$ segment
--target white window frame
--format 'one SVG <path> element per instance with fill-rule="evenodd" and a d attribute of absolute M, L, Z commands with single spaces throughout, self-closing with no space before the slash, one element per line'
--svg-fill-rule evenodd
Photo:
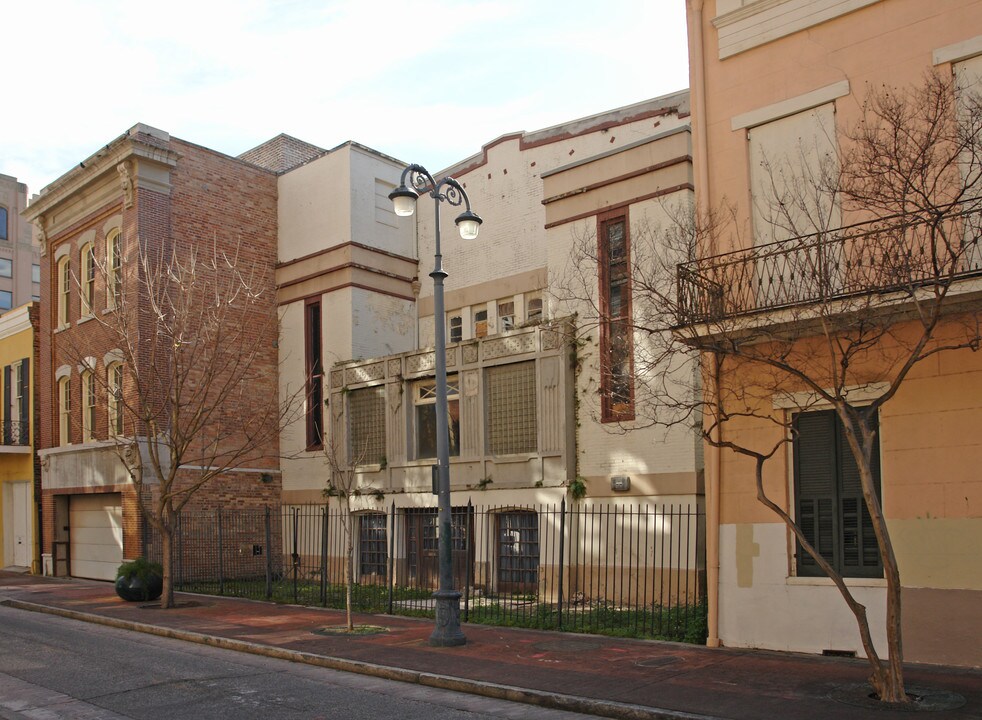
<path fill-rule="evenodd" d="M 108 429 L 110 437 L 117 437 L 122 435 L 123 425 L 123 407 L 122 398 L 123 376 L 123 367 L 121 362 L 113 362 L 107 369 L 107 403 Z"/>
<path fill-rule="evenodd" d="M 122 297 L 122 252 L 121 243 L 122 235 L 120 229 L 116 228 L 110 231 L 106 239 L 106 308 L 115 309 Z"/>
<path fill-rule="evenodd" d="M 63 377 L 58 380 L 58 384 L 59 432 L 59 445 L 63 446 L 70 445 L 70 417 L 71 409 L 70 386 L 70 377 Z"/>

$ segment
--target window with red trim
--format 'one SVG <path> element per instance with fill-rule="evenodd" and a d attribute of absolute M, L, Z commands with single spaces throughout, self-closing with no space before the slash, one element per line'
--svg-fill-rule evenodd
<path fill-rule="evenodd" d="M 319 300 L 312 300 L 305 303 L 305 351 L 307 386 L 306 399 L 306 439 L 307 449 L 320 449 L 323 445 L 323 374 L 321 304 Z"/>
<path fill-rule="evenodd" d="M 630 248 L 627 212 L 603 215 L 598 218 L 601 326 L 600 330 L 602 422 L 634 420 L 633 343 L 631 320 Z"/>

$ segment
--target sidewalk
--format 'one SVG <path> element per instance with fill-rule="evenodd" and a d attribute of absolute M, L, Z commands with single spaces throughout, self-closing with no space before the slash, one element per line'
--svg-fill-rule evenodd
<path fill-rule="evenodd" d="M 210 596 L 178 594 L 179 608 L 166 611 L 119 600 L 110 584 L 69 579 L 43 578 L 0 571 L 0 598 L 7 606 L 62 615 L 124 628 L 339 669 L 602 716 L 643 720 L 655 718 L 720 718 L 728 720 L 786 720 L 876 718 L 910 718 L 910 712 L 849 704 L 831 696 L 849 694 L 842 687 L 862 684 L 868 674 L 865 661 L 746 650 L 716 649 L 681 644 L 465 624 L 466 645 L 456 648 L 432 648 L 427 643 L 433 621 L 391 616 L 359 615 L 355 622 L 385 626 L 389 632 L 355 637 L 318 634 L 316 630 L 344 622 L 343 612 Z M 982 718 L 982 672 L 931 666 L 909 666 L 906 675 L 909 688 L 920 686 L 961 694 L 967 702 L 959 708 L 928 713 L 931 720 Z"/>

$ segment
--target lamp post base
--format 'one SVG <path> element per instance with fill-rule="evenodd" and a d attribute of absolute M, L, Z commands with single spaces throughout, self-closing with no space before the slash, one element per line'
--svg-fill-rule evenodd
<path fill-rule="evenodd" d="M 437 591 L 432 594 L 436 602 L 436 621 L 434 630 L 429 639 L 429 645 L 439 647 L 451 647 L 464 645 L 467 641 L 460 627 L 460 601 L 461 593 L 454 591 L 445 592 Z"/>

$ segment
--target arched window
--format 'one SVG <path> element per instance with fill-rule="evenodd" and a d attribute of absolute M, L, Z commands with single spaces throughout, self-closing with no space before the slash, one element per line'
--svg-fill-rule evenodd
<path fill-rule="evenodd" d="M 58 327 L 67 327 L 69 324 L 69 304 L 71 289 L 71 274 L 69 258 L 66 254 L 58 261 L 57 268 L 57 286 L 58 290 L 57 299 L 57 321 Z"/>
<path fill-rule="evenodd" d="M 80 280 L 81 312 L 83 316 L 91 315 L 93 311 L 94 294 L 96 270 L 94 244 L 88 243 L 81 248 L 81 258 L 82 272 Z"/>
<path fill-rule="evenodd" d="M 107 308 L 114 308 L 118 307 L 122 298 L 122 253 L 121 246 L 122 238 L 120 229 L 115 229 L 107 236 L 106 253 L 107 299 Z"/>
<path fill-rule="evenodd" d="M 70 381 L 69 377 L 62 377 L 58 382 L 59 434 L 59 445 L 71 445 L 70 426 L 70 415 L 71 411 L 70 398 Z"/>
<path fill-rule="evenodd" d="M 123 404 L 122 400 L 123 382 L 123 368 L 121 363 L 117 362 L 110 365 L 107 370 L 107 384 L 109 432 L 110 437 L 115 437 L 123 434 Z"/>
<path fill-rule="evenodd" d="M 82 442 L 89 442 L 93 440 L 95 424 L 96 408 L 95 400 L 96 394 L 96 384 L 94 372 L 90 370 L 83 373 L 81 377 L 82 381 Z"/>

